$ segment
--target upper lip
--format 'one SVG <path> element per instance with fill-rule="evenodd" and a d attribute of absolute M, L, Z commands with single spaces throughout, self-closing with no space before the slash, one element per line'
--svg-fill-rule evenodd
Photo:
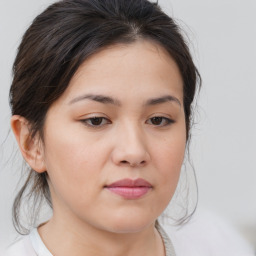
<path fill-rule="evenodd" d="M 137 178 L 139 179 L 125 179 L 119 180 L 110 184 L 110 185 L 105 186 L 107 187 L 152 187 L 152 185 L 147 181 L 141 178 Z"/>

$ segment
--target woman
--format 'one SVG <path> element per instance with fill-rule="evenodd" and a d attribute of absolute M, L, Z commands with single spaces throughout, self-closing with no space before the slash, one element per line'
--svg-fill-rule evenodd
<path fill-rule="evenodd" d="M 192 105 L 196 90 L 200 83 L 200 77 L 178 27 L 171 18 L 164 14 L 158 6 L 145 0 L 64 0 L 54 4 L 36 18 L 23 37 L 14 65 L 14 77 L 10 92 L 10 100 L 12 111 L 11 125 L 22 155 L 31 168 L 26 182 L 17 196 L 14 205 L 14 219 L 17 230 L 21 231 L 19 207 L 26 191 L 36 199 L 42 195 L 53 209 L 52 217 L 9 248 L 8 255 L 160 255 L 197 255 L 195 251 L 186 252 L 192 243 L 183 244 L 184 238 L 175 238 L 177 233 L 170 230 L 166 233 L 157 220 L 172 199 L 177 186 L 186 149 L 190 136 Z M 225 255 L 211 248 L 210 243 L 202 244 L 198 240 L 195 248 L 207 248 L 200 251 L 201 255 Z M 233 256 L 238 247 L 228 250 Z M 192 237 L 190 231 L 185 233 Z"/>

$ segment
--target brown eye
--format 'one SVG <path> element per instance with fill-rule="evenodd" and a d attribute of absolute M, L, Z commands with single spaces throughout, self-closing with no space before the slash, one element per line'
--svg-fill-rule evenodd
<path fill-rule="evenodd" d="M 154 117 L 153 117 L 149 119 L 148 123 L 155 126 L 166 126 L 171 124 L 174 123 L 174 120 L 169 119 L 169 118 L 158 116 Z"/>
<path fill-rule="evenodd" d="M 151 123 L 154 125 L 160 125 L 162 122 L 163 118 L 161 117 L 154 117 L 151 119 Z"/>
<path fill-rule="evenodd" d="M 92 125 L 97 126 L 102 124 L 103 118 L 101 117 L 93 117 L 95 118 L 91 118 L 90 121 Z"/>
<path fill-rule="evenodd" d="M 111 123 L 110 120 L 107 119 L 103 117 L 92 117 L 94 118 L 90 118 L 81 120 L 81 122 L 85 124 L 85 125 L 93 128 L 94 127 L 101 127 L 107 124 L 110 124 Z"/>

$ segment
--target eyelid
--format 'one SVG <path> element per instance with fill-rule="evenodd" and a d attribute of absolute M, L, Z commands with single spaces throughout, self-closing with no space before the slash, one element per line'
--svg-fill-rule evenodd
<path fill-rule="evenodd" d="M 78 120 L 84 125 L 90 128 L 95 129 L 99 129 L 107 125 L 112 124 L 112 122 L 105 114 L 101 113 L 91 113 L 85 116 Z M 165 127 L 169 126 L 176 122 L 173 118 L 166 114 L 161 113 L 157 113 L 147 118 L 145 123 L 153 126 L 158 128 Z M 163 119 L 159 121 L 161 121 L 160 124 L 156 124 L 152 123 L 152 119 L 155 118 L 159 118 Z M 93 119 L 98 119 L 103 119 L 101 120 L 103 121 L 98 124 L 93 124 Z"/>
<path fill-rule="evenodd" d="M 162 125 L 160 124 L 161 125 L 149 124 L 154 126 L 157 127 L 165 127 L 173 124 L 174 122 L 175 124 L 175 120 L 173 118 L 169 117 L 163 116 L 163 114 L 157 114 L 153 116 L 151 116 L 151 117 L 147 119 L 146 123 L 150 120 L 152 120 L 154 118 L 161 118 L 167 122 L 167 123 Z"/>
<path fill-rule="evenodd" d="M 90 128 L 97 129 L 104 127 L 104 126 L 112 123 L 109 119 L 103 116 L 98 115 L 94 114 L 93 116 L 84 118 L 79 120 L 81 122 L 86 126 Z M 104 122 L 106 123 L 97 125 L 89 124 L 88 121 L 92 121 L 93 119 L 97 119 L 96 118 L 101 119 L 106 121 Z"/>
<path fill-rule="evenodd" d="M 155 117 L 161 117 L 169 119 L 174 119 L 174 118 L 170 113 L 162 112 L 156 112 L 154 113 L 150 115 L 149 115 L 148 119 Z"/>

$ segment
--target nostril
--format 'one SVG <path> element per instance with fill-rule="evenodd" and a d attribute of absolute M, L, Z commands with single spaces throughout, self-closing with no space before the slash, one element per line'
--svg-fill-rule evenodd
<path fill-rule="evenodd" d="M 123 160 L 119 162 L 122 164 L 127 164 L 133 167 L 141 165 L 145 165 L 146 161 L 144 160 L 139 163 L 130 163 L 129 161 Z"/>

